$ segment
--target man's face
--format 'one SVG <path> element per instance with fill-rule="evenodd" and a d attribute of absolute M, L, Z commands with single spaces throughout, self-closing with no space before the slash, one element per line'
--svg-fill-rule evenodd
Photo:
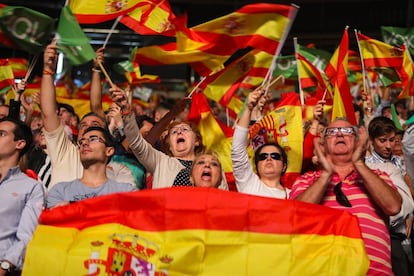
<path fill-rule="evenodd" d="M 58 115 L 61 121 L 62 122 L 67 125 L 70 125 L 70 122 L 73 115 L 65 108 L 61 107 L 59 109 Z"/>
<path fill-rule="evenodd" d="M 114 147 L 109 147 L 104 143 L 106 143 L 105 139 L 103 135 L 100 131 L 93 130 L 86 133 L 78 141 L 80 152 L 80 157 L 81 161 L 84 166 L 88 164 L 101 163 L 106 164 L 107 160 L 113 153 Z"/>
<path fill-rule="evenodd" d="M 332 154 L 333 156 L 346 155 L 352 156 L 352 153 L 355 147 L 356 135 L 355 131 L 352 124 L 346 121 L 339 120 L 330 124 L 327 128 L 325 132 L 324 141 L 325 145 L 325 149 L 328 154 Z"/>
<path fill-rule="evenodd" d="M 12 156 L 19 150 L 23 148 L 25 144 L 25 141 L 23 140 L 14 141 L 15 137 L 15 136 L 13 132 L 15 130 L 15 126 L 12 122 L 4 121 L 5 122 L 0 122 L 0 160 L 4 160 Z"/>
<path fill-rule="evenodd" d="M 102 120 L 102 119 L 96 116 L 91 115 L 84 118 L 83 119 L 80 123 L 79 126 L 79 137 L 82 137 L 87 128 L 91 127 L 92 126 L 98 126 L 104 128 L 105 128 L 105 124 Z"/>
<path fill-rule="evenodd" d="M 372 140 L 372 144 L 375 152 L 380 156 L 385 159 L 390 159 L 392 154 L 392 151 L 395 146 L 396 138 L 395 132 L 390 132 L 392 133 L 385 134 L 381 136 L 377 137 Z"/>

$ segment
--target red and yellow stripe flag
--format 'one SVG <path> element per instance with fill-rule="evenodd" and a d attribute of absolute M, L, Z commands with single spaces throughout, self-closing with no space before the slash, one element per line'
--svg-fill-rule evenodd
<path fill-rule="evenodd" d="M 251 149 L 255 149 L 265 143 L 276 142 L 284 148 L 289 160 L 287 170 L 283 177 L 284 186 L 291 188 L 292 184 L 300 174 L 302 165 L 303 150 L 302 111 L 298 94 L 294 92 L 281 94 L 281 99 L 274 110 L 269 113 L 251 127 L 249 132 Z"/>
<path fill-rule="evenodd" d="M 346 117 L 353 125 L 357 125 L 357 123 L 353 106 L 353 98 L 351 93 L 349 84 L 347 76 L 348 66 L 349 43 L 348 28 L 347 26 L 344 32 L 340 43 L 338 47 L 332 56 L 325 70 L 327 76 L 331 84 L 334 88 L 333 102 L 332 121 L 339 117 Z"/>
<path fill-rule="evenodd" d="M 7 59 L 4 59 L 0 60 L 0 89 L 5 92 L 8 92 L 5 89 L 9 87 L 10 89 L 14 84 L 14 77 L 12 69 Z"/>
<path fill-rule="evenodd" d="M 176 17 L 175 16 L 170 6 L 169 2 L 165 0 L 161 0 L 154 3 L 155 2 L 150 1 L 143 5 L 140 5 L 128 14 L 123 16 L 120 21 L 122 23 L 131 29 L 140 34 L 147 35 L 155 35 L 174 36 L 175 34 L 174 27 L 170 20 Z"/>
<path fill-rule="evenodd" d="M 85 200 L 62 207 L 44 211 L 41 215 L 40 222 L 28 247 L 22 275 L 274 275 L 276 270 L 278 275 L 366 275 L 368 262 L 357 219 L 348 212 L 292 200 L 279 200 L 207 188 L 188 187 L 160 189 L 109 195 Z"/>
<path fill-rule="evenodd" d="M 99 23 L 110 20 L 114 19 L 119 16 L 126 14 L 136 8 L 140 5 L 145 5 L 149 2 L 155 2 L 158 0 L 131 0 L 127 1 L 123 0 L 69 0 L 69 6 L 74 15 L 80 24 L 92 24 Z"/>

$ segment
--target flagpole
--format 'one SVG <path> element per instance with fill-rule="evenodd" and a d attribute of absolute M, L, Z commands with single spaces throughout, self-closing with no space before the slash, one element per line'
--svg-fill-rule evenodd
<path fill-rule="evenodd" d="M 114 84 L 109 76 L 109 75 L 103 65 L 98 59 L 97 62 L 100 68 L 108 81 L 111 87 L 111 88 L 115 87 L 115 84 Z"/>
<path fill-rule="evenodd" d="M 196 91 L 199 87 L 206 79 L 205 75 L 204 77 L 202 77 L 195 87 L 194 87 L 187 97 L 190 98 L 191 98 L 193 93 L 196 92 Z"/>
<path fill-rule="evenodd" d="M 368 91 L 367 83 L 368 82 L 370 82 L 369 79 L 367 72 L 365 68 L 363 57 L 360 44 L 357 33 L 358 33 L 356 29 L 354 29 L 355 34 L 358 47 L 360 55 L 361 64 L 361 68 L 363 76 L 363 84 L 364 90 L 368 96 L 368 93 L 371 94 L 370 88 Z M 366 107 L 369 111 L 371 107 L 368 106 L 368 101 L 366 100 L 367 101 L 363 101 L 363 106 L 365 110 Z M 368 83 L 369 84 L 371 83 Z"/>
<path fill-rule="evenodd" d="M 30 76 L 30 75 L 34 68 L 37 62 L 39 55 L 38 53 L 37 55 L 35 55 L 33 59 L 29 65 L 28 70 L 23 80 L 26 82 Z"/>
<path fill-rule="evenodd" d="M 122 15 L 119 15 L 114 22 L 110 30 L 107 35 L 103 45 L 102 47 L 105 48 L 114 30 L 118 24 L 120 20 L 122 17 Z"/>
<path fill-rule="evenodd" d="M 296 63 L 298 78 L 298 84 L 300 100 L 301 106 L 303 110 L 305 104 L 304 101 L 304 96 L 300 79 L 299 65 L 297 56 L 298 50 L 297 36 L 293 38 L 294 44 L 294 49 L 295 53 Z"/>
<path fill-rule="evenodd" d="M 289 21 L 285 29 L 277 47 L 275 53 L 273 57 L 272 62 L 263 81 L 262 86 L 265 87 L 265 82 L 269 82 L 272 74 L 276 65 L 276 61 L 278 56 L 279 55 L 284 44 L 287 38 L 296 16 L 299 8 L 300 7 L 294 4 L 290 4 L 293 8 L 288 15 Z M 264 94 L 267 95 L 267 89 Z"/>

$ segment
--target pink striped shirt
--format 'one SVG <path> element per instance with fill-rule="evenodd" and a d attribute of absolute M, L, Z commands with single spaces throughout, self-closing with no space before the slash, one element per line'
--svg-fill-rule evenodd
<path fill-rule="evenodd" d="M 331 182 L 327 189 L 325 194 L 320 204 L 326 206 L 347 211 L 358 217 L 359 223 L 367 254 L 370 261 L 370 266 L 367 275 L 392 275 L 391 267 L 390 248 L 390 236 L 385 216 L 370 198 L 358 173 L 355 170 L 342 181 L 342 190 L 352 205 L 352 207 L 344 207 L 337 202 L 333 189 L 337 183 L 341 182 L 340 176 L 336 173 L 332 175 Z M 306 173 L 297 179 L 292 188 L 290 195 L 290 199 L 295 199 L 320 177 L 321 171 L 311 172 Z M 391 186 L 395 188 L 387 174 L 378 170 L 373 171 Z"/>

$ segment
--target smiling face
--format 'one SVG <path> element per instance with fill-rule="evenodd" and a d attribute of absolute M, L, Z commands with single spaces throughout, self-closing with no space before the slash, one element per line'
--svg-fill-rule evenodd
<path fill-rule="evenodd" d="M 355 147 L 356 135 L 355 129 L 351 123 L 347 121 L 343 120 L 338 120 L 333 122 L 325 129 L 324 134 L 324 139 L 325 149 L 326 153 L 334 155 L 348 155 L 352 156 L 353 151 Z"/>
<path fill-rule="evenodd" d="M 206 153 L 198 156 L 195 158 L 191 172 L 191 181 L 195 186 L 200 187 L 211 187 L 216 188 L 220 185 L 222 178 L 222 173 L 221 164 L 217 157 L 213 154 Z"/>
<path fill-rule="evenodd" d="M 190 160 L 194 159 L 195 149 L 200 143 L 197 138 L 197 136 L 189 124 L 182 122 L 184 123 L 173 124 L 169 129 L 168 134 L 166 138 L 167 146 L 170 151 L 172 156 L 182 159 Z"/>

